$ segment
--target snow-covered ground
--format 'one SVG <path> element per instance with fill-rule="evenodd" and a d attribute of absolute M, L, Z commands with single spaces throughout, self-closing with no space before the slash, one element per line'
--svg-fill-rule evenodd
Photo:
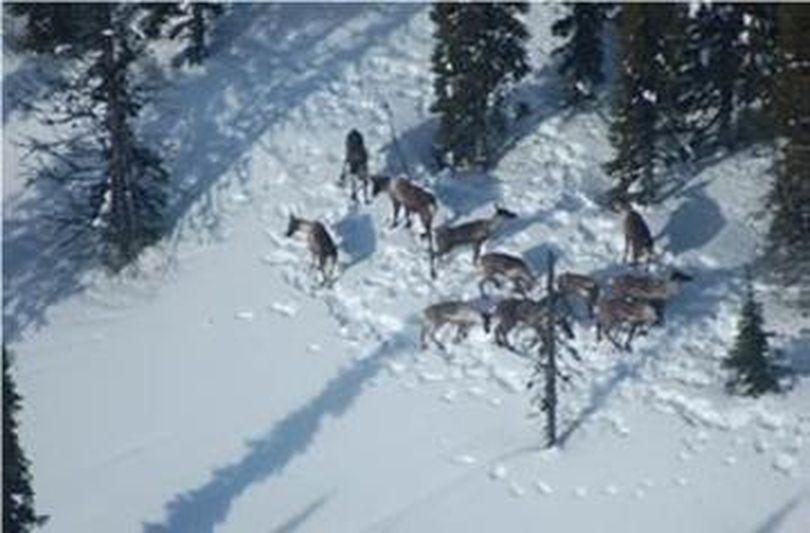
<path fill-rule="evenodd" d="M 173 148 L 171 167 L 184 186 L 175 203 L 180 217 L 177 233 L 145 258 L 139 275 L 112 280 L 92 271 L 74 275 L 70 290 L 56 291 L 44 307 L 38 291 L 8 293 L 49 281 L 24 278 L 24 267 L 6 270 L 3 286 L 16 305 L 4 309 L 23 402 L 22 441 L 32 461 L 38 510 L 51 515 L 47 532 L 253 532 L 494 531 L 810 532 L 810 323 L 761 287 L 775 339 L 799 369 L 797 387 L 783 395 L 752 400 L 727 397 L 721 363 L 734 334 L 742 267 L 756 253 L 764 221 L 757 217 L 771 155 L 749 150 L 699 172 L 680 196 L 644 213 L 666 251 L 665 260 L 696 276 L 669 307 L 666 325 L 637 340 L 631 354 L 597 343 L 589 320 L 577 324 L 575 345 L 584 360 L 567 362 L 572 381 L 561 389 L 561 448 L 542 450 L 542 418 L 529 417 L 531 360 L 497 348 L 480 330 L 448 352 L 418 349 L 419 313 L 425 305 L 446 298 L 479 297 L 469 250 L 455 254 L 431 281 L 423 244 L 414 231 L 389 228 L 391 206 L 384 197 L 354 210 L 336 184 L 347 129 L 360 128 L 370 149 L 372 171 L 402 172 L 402 160 L 392 145 L 388 102 L 411 175 L 438 194 L 441 221 L 486 215 L 496 201 L 519 213 L 488 247 L 522 254 L 540 271 L 549 250 L 559 255 L 559 268 L 606 276 L 618 270 L 622 244 L 618 217 L 595 202 L 608 183 L 599 165 L 610 156 L 605 125 L 597 115 L 559 112 L 548 52 L 555 46 L 548 30 L 556 5 L 533 5 L 529 15 L 535 71 L 520 90 L 533 108 L 511 150 L 490 175 L 458 178 L 428 172 L 431 26 L 426 5 L 265 5 L 239 5 L 221 22 L 213 55 L 201 70 L 176 74 L 144 121 L 144 131 Z M 290 212 L 324 221 L 340 242 L 341 276 L 333 288 L 318 288 L 302 242 L 282 237 Z M 4 221 L 23 215 L 18 174 L 23 162 L 14 142 L 36 127 L 14 108 L 4 115 Z M 4 81 L 25 67 L 25 60 L 7 58 Z M 9 310 L 42 311 L 22 321 Z"/>

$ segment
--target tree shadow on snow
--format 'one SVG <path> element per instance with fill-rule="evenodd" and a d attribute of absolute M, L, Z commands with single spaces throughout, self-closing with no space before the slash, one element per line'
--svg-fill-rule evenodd
<path fill-rule="evenodd" d="M 156 137 L 171 139 L 178 151 L 172 164 L 172 174 L 185 180 L 171 205 L 174 218 L 179 219 L 251 148 L 270 127 L 286 118 L 313 93 L 340 80 L 345 70 L 355 64 L 363 52 L 409 21 L 423 7 L 418 5 L 382 6 L 365 4 L 233 4 L 227 20 L 220 22 L 218 33 L 224 36 L 212 42 L 213 58 L 206 63 L 204 76 L 191 76 L 166 91 L 165 101 L 174 108 L 174 113 L 154 117 L 145 129 Z M 382 16 L 376 17 L 352 37 L 324 46 L 332 34 L 368 14 L 382 12 Z M 278 147 L 276 155 L 283 156 L 283 147 Z M 267 146 L 269 152 L 275 152 L 277 147 Z"/>
<path fill-rule="evenodd" d="M 166 505 L 167 519 L 161 524 L 144 524 L 143 533 L 212 533 L 216 525 L 225 520 L 234 501 L 251 486 L 281 473 L 290 462 L 298 456 L 304 454 L 314 441 L 321 426 L 328 417 L 339 417 L 345 414 L 362 393 L 364 384 L 376 376 L 382 369 L 385 361 L 400 352 L 415 347 L 413 333 L 407 327 L 382 343 L 370 354 L 343 371 L 329 382 L 318 395 L 277 423 L 267 434 L 248 442 L 248 452 L 240 460 L 214 470 L 212 478 L 202 486 L 178 495 Z"/>
<path fill-rule="evenodd" d="M 271 533 L 293 533 L 301 527 L 323 507 L 328 502 L 332 495 L 328 494 L 320 497 L 301 511 L 297 513 L 283 524 L 273 529 Z"/>
<path fill-rule="evenodd" d="M 53 215 L 60 212 L 61 205 L 54 196 L 47 194 L 48 187 L 40 187 L 40 193 L 22 198 L 15 202 L 12 208 L 5 209 L 3 227 L 3 335 L 6 342 L 14 342 L 28 326 L 37 329 L 47 324 L 46 310 L 55 303 L 83 291 L 81 280 L 82 274 L 91 268 L 100 267 L 100 262 L 93 254 L 93 243 L 89 242 L 87 234 L 72 234 Z"/>
<path fill-rule="evenodd" d="M 588 403 L 577 415 L 559 436 L 558 441 L 560 447 L 566 446 L 572 435 L 606 404 L 610 397 L 624 381 L 638 377 L 650 358 L 649 352 L 645 351 L 642 356 L 630 362 L 623 360 L 614 365 L 612 374 L 605 380 L 592 386 Z"/>
<path fill-rule="evenodd" d="M 30 54 L 23 59 L 21 64 L 12 72 L 3 75 L 2 87 L 3 97 L 2 115 L 4 126 L 15 112 L 24 112 L 29 110 L 40 100 L 51 94 L 55 90 L 52 86 L 60 80 L 60 76 L 57 70 L 55 62 L 47 56 L 37 56 Z"/>
<path fill-rule="evenodd" d="M 764 522 L 755 529 L 754 533 L 776 533 L 783 530 L 787 520 L 798 508 L 799 510 L 801 504 L 810 505 L 810 493 L 805 489 L 782 505 L 766 518 Z M 793 522 L 795 525 L 799 522 Z"/>
<path fill-rule="evenodd" d="M 166 155 L 166 166 L 173 180 L 168 205 L 170 227 L 174 229 L 173 243 L 186 229 L 196 232 L 217 231 L 221 220 L 217 194 L 236 180 L 245 181 L 249 178 L 247 153 L 269 128 L 286 118 L 314 92 L 340 80 L 345 70 L 355 64 L 363 53 L 424 9 L 424 5 L 320 4 L 235 4 L 219 21 L 212 35 L 211 55 L 199 70 L 175 76 L 170 85 L 155 95 L 155 104 L 145 107 L 141 119 L 142 138 L 162 140 L 159 152 Z M 3 252 L 4 320 L 4 338 L 14 341 L 27 326 L 38 328 L 46 323 L 46 310 L 57 302 L 84 289 L 83 274 L 98 266 L 98 260 L 75 242 L 65 248 L 65 239 L 54 231 L 54 215 L 49 198 L 52 191 L 39 180 L 27 200 L 4 202 Z M 347 25 L 362 25 L 363 31 L 324 47 L 324 42 Z M 21 70 L 19 75 L 27 78 L 31 74 Z"/>

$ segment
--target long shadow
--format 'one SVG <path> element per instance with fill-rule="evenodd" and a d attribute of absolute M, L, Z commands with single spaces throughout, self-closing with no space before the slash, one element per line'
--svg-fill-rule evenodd
<path fill-rule="evenodd" d="M 341 74 L 363 53 L 423 9 L 423 5 L 321 4 L 235 4 L 219 22 L 212 44 L 212 52 L 202 72 L 188 74 L 156 96 L 156 104 L 145 107 L 140 127 L 144 139 L 163 139 L 162 152 L 175 152 L 167 167 L 174 180 L 169 202 L 169 225 L 177 229 L 180 221 L 189 219 L 189 226 L 196 231 L 218 227 L 219 212 L 213 195 L 218 187 L 227 187 L 226 172 L 245 162 L 245 155 L 269 128 L 283 119 L 315 91 L 340 79 Z M 65 253 L 64 238 L 54 229 L 50 186 L 35 182 L 29 201 L 19 202 L 4 212 L 3 243 L 3 330 L 6 340 L 15 340 L 26 327 L 40 328 L 46 321 L 45 312 L 52 304 L 83 290 L 82 275 L 99 263 L 82 248 L 78 253 Z M 331 35 L 354 23 L 363 24 L 363 31 L 327 47 Z M 189 213 L 194 205 L 199 207 L 199 216 Z M 245 172 L 233 172 L 238 180 Z M 379 16 L 363 18 L 368 12 Z"/>
<path fill-rule="evenodd" d="M 14 342 L 27 327 L 40 328 L 46 323 L 45 311 L 51 304 L 83 291 L 80 281 L 82 273 L 99 264 L 92 252 L 93 244 L 86 234 L 74 234 L 50 216 L 60 211 L 58 196 L 43 194 L 18 200 L 12 209 L 5 209 L 3 228 L 3 335 L 7 342 Z"/>
<path fill-rule="evenodd" d="M 171 138 L 180 149 L 172 165 L 172 174 L 185 179 L 171 205 L 174 218 L 179 219 L 236 163 L 270 127 L 286 117 L 315 91 L 339 80 L 344 71 L 366 50 L 403 25 L 423 7 L 419 5 L 382 6 L 367 4 L 233 4 L 230 18 L 224 25 L 223 33 L 231 35 L 236 31 L 228 27 L 243 28 L 243 37 L 231 43 L 214 43 L 214 51 L 221 49 L 216 62 L 210 62 L 204 77 L 191 77 L 184 83 L 179 83 L 164 95 L 168 107 L 174 106 L 175 113 L 156 117 L 144 129 L 163 138 Z M 381 14 L 353 37 L 327 47 L 331 35 L 368 11 Z"/>
<path fill-rule="evenodd" d="M 603 407 L 610 397 L 621 383 L 628 379 L 639 376 L 639 374 L 647 360 L 647 356 L 643 356 L 631 364 L 624 362 L 618 363 L 614 368 L 613 375 L 603 383 L 596 385 L 592 388 L 588 403 L 572 421 L 560 435 L 558 441 L 561 447 L 565 446 L 573 434 L 595 414 Z"/>
<path fill-rule="evenodd" d="M 798 494 L 782 505 L 766 518 L 764 522 L 755 529 L 753 533 L 775 533 L 782 531 L 782 527 L 787 519 L 799 506 L 802 502 L 808 500 L 808 493 L 804 491 Z"/>
<path fill-rule="evenodd" d="M 713 239 L 725 226 L 726 220 L 718 204 L 706 194 L 705 189 L 708 182 L 704 182 L 693 186 L 681 193 L 684 198 L 681 204 L 672 214 L 656 240 L 663 236 L 668 237 L 667 250 L 676 255 L 702 247 Z"/>
<path fill-rule="evenodd" d="M 2 88 L 3 103 L 2 108 L 3 122 L 4 126 L 12 114 L 18 111 L 24 112 L 30 110 L 34 104 L 54 91 L 54 86 L 59 79 L 55 63 L 47 56 L 34 57 L 29 55 L 12 73 L 3 75 Z"/>
<path fill-rule="evenodd" d="M 334 229 L 341 239 L 341 248 L 349 255 L 350 259 L 346 267 L 347 268 L 354 266 L 372 256 L 376 249 L 377 241 L 373 220 L 370 214 L 354 213 L 350 213 L 333 226 Z"/>
<path fill-rule="evenodd" d="M 301 511 L 297 513 L 283 524 L 273 529 L 271 533 L 293 533 L 297 530 L 307 521 L 313 516 L 328 502 L 332 495 L 324 495 L 313 502 Z"/>
<path fill-rule="evenodd" d="M 413 346 L 413 336 L 403 329 L 384 342 L 372 353 L 332 379 L 318 395 L 277 423 L 269 433 L 248 443 L 248 453 L 238 461 L 219 468 L 214 471 L 211 479 L 202 486 L 178 495 L 166 505 L 168 518 L 161 524 L 144 524 L 143 533 L 212 533 L 216 525 L 225 520 L 234 501 L 251 486 L 281 472 L 296 457 L 305 453 L 316 437 L 320 428 L 327 416 L 340 417 L 346 413 L 363 391 L 363 385 L 379 373 L 385 360 L 397 353 Z"/>

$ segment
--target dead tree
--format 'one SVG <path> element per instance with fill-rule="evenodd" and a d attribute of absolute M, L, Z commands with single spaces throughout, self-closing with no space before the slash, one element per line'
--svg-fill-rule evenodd
<path fill-rule="evenodd" d="M 547 296 L 549 303 L 548 308 L 549 318 L 543 324 L 541 329 L 538 333 L 542 341 L 540 345 L 532 376 L 528 384 L 528 388 L 533 388 L 542 377 L 544 384 L 542 391 L 538 391 L 532 398 L 532 403 L 547 415 L 545 427 L 547 448 L 558 445 L 557 422 L 558 396 L 558 377 L 564 382 L 569 382 L 570 377 L 560 372 L 559 363 L 560 348 L 564 346 L 574 359 L 580 359 L 574 348 L 565 345 L 565 336 L 558 338 L 559 333 L 566 334 L 558 326 L 561 322 L 558 314 L 563 312 L 564 307 L 558 304 L 558 300 L 564 296 L 556 290 L 554 267 L 555 258 L 553 253 L 549 251 L 547 269 Z"/>

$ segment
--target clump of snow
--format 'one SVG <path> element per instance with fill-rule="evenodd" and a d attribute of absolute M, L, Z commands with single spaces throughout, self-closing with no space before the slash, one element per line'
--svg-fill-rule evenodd
<path fill-rule="evenodd" d="M 287 317 L 293 317 L 297 314 L 298 308 L 296 304 L 290 301 L 286 302 L 281 302 L 277 301 L 272 303 L 270 307 L 272 310 L 281 315 Z"/>
<path fill-rule="evenodd" d="M 798 466 L 798 462 L 795 456 L 787 453 L 778 453 L 774 459 L 772 465 L 775 470 L 783 474 L 790 476 L 794 476 Z"/>
<path fill-rule="evenodd" d="M 509 491 L 511 495 L 517 498 L 523 498 L 526 494 L 526 489 L 522 485 L 517 482 L 513 480 L 509 484 Z"/>
<path fill-rule="evenodd" d="M 535 481 L 535 487 L 538 492 L 542 495 L 546 496 L 552 494 L 552 490 L 551 486 L 547 483 L 543 481 Z"/>
<path fill-rule="evenodd" d="M 506 466 L 502 464 L 496 464 L 489 472 L 489 477 L 494 480 L 501 480 L 506 478 L 508 474 L 508 470 Z"/>
<path fill-rule="evenodd" d="M 251 321 L 255 319 L 256 315 L 254 311 L 250 310 L 243 310 L 237 311 L 234 315 L 236 319 L 244 321 Z"/>
<path fill-rule="evenodd" d="M 452 458 L 453 462 L 463 465 L 472 465 L 478 462 L 477 458 L 471 455 L 463 454 L 465 455 L 459 455 Z"/>

